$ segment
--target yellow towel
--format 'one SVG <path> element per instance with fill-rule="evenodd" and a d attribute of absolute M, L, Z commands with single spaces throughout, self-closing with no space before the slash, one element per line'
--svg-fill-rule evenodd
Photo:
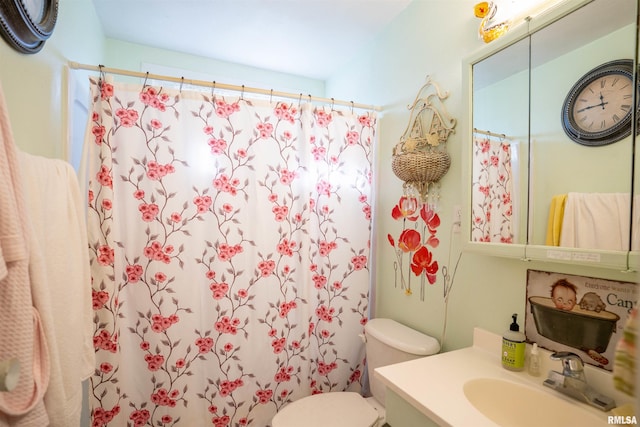
<path fill-rule="evenodd" d="M 567 198 L 567 194 L 553 196 L 550 204 L 546 238 L 546 245 L 551 246 L 559 246 L 565 205 Z"/>
<path fill-rule="evenodd" d="M 623 330 L 623 335 L 617 344 L 614 358 L 613 375 L 614 385 L 617 389 L 635 397 L 635 389 L 636 369 L 635 365 L 636 349 L 637 313 L 637 309 L 633 309 L 630 314 Z"/>

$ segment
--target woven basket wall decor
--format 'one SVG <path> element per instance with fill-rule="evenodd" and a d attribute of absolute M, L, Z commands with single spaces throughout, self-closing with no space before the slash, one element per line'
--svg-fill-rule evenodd
<path fill-rule="evenodd" d="M 392 167 L 394 174 L 404 182 L 405 191 L 418 193 L 424 203 L 427 199 L 431 184 L 437 183 L 448 171 L 451 164 L 451 158 L 446 149 L 446 142 L 450 133 L 454 131 L 456 120 L 449 116 L 442 102 L 450 94 L 441 92 L 438 86 L 427 76 L 427 82 L 420 90 L 414 102 L 409 108 L 412 112 L 406 129 L 393 150 Z"/>
<path fill-rule="evenodd" d="M 392 160 L 392 170 L 396 176 L 405 182 L 438 182 L 447 172 L 451 164 L 451 156 L 445 151 L 415 151 L 394 156 Z"/>

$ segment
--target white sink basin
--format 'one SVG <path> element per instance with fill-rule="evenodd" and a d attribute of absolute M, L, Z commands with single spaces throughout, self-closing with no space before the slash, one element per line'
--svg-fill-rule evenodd
<path fill-rule="evenodd" d="M 587 410 L 578 402 L 568 402 L 545 391 L 513 382 L 495 378 L 479 378 L 467 381 L 463 387 L 464 393 L 469 402 L 481 413 L 495 423 L 504 427 L 563 427 L 570 426 L 593 427 L 601 427 L 608 422 L 604 412 L 599 416 Z"/>

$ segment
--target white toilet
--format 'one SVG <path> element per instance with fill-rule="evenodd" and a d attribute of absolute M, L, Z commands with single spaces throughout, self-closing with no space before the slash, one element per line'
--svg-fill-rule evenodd
<path fill-rule="evenodd" d="M 373 427 L 382 426 L 385 418 L 385 386 L 374 377 L 374 368 L 406 361 L 438 353 L 441 347 L 436 339 L 421 333 L 390 319 L 371 319 L 365 326 L 366 353 L 370 386 L 373 397 L 365 398 L 354 392 L 335 392 L 312 395 L 290 403 L 275 415 L 272 421 L 272 427 Z"/>

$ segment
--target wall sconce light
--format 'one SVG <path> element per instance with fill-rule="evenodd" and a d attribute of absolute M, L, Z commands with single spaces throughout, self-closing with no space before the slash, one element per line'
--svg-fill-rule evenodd
<path fill-rule="evenodd" d="M 394 174 L 404 182 L 403 186 L 406 203 L 416 203 L 418 196 L 422 203 L 435 207 L 439 198 L 439 181 L 448 171 L 452 160 L 446 149 L 446 142 L 449 136 L 454 130 L 456 120 L 450 117 L 443 104 L 443 100 L 449 96 L 449 92 L 442 92 L 428 75 L 426 82 L 419 91 L 412 105 L 408 106 L 411 113 L 408 125 L 399 141 L 393 149 L 392 168 Z"/>

